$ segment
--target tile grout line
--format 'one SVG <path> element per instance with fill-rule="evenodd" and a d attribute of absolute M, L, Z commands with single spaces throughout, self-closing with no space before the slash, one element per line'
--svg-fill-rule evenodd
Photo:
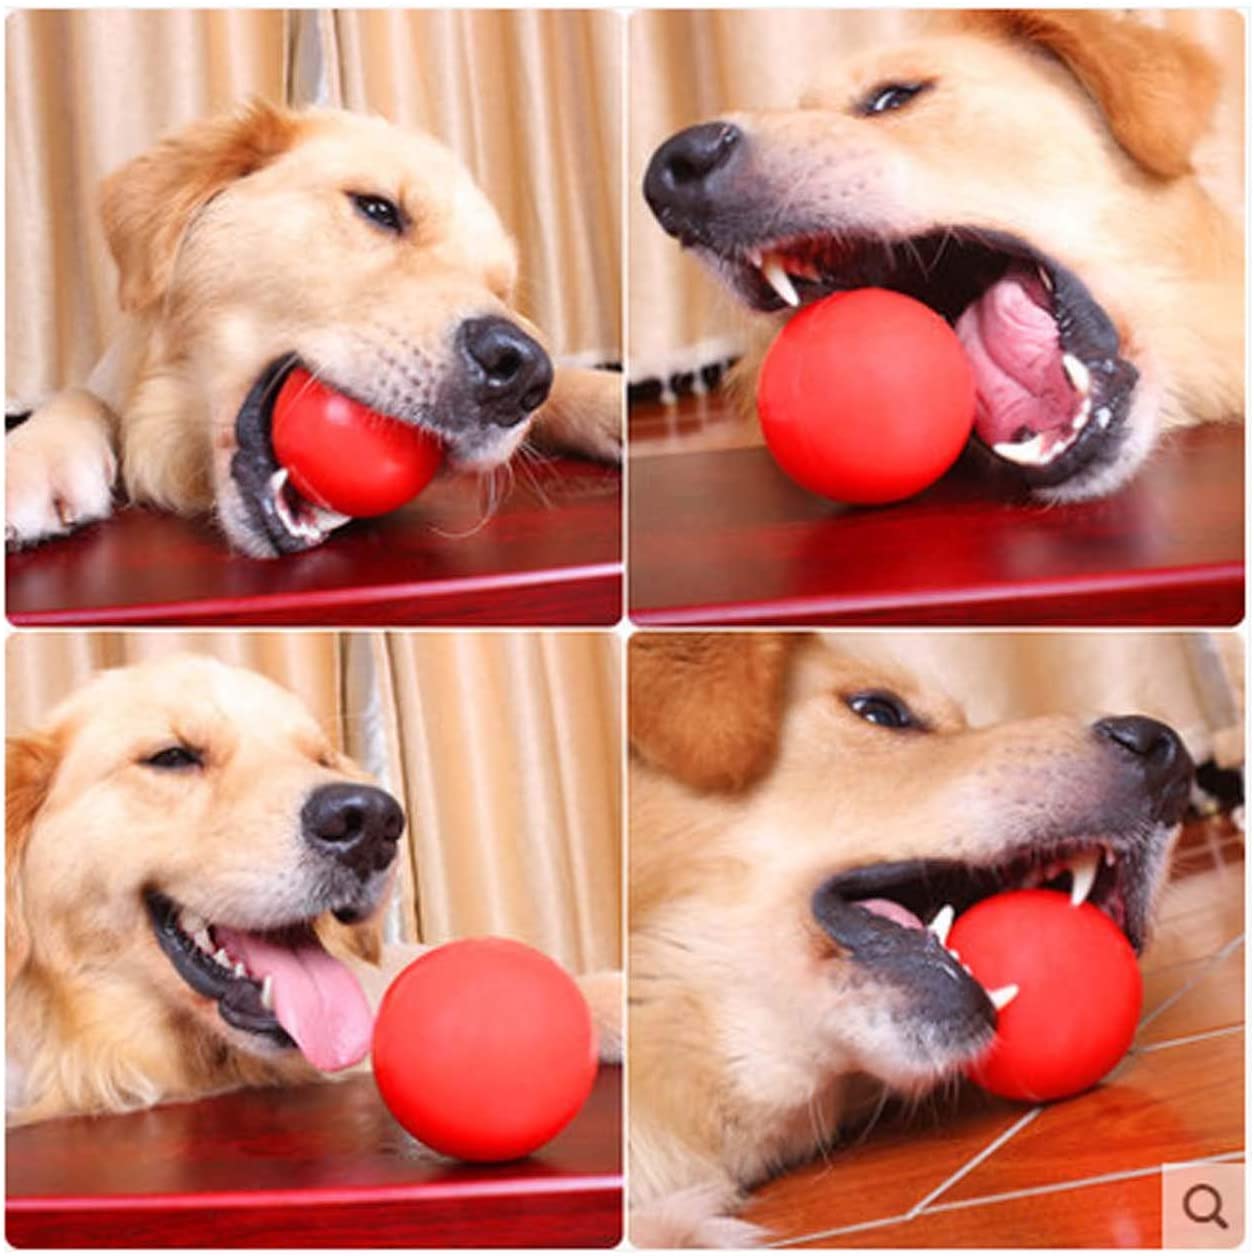
<path fill-rule="evenodd" d="M 1044 1108 L 1038 1105 L 1030 1110 L 1011 1126 L 1004 1130 L 975 1156 L 905 1213 L 908 1218 L 913 1218 L 926 1209 L 931 1202 L 938 1198 L 992 1155 L 1001 1147 L 1040 1115 Z"/>
<path fill-rule="evenodd" d="M 1182 998 L 1209 974 L 1212 969 L 1228 956 L 1234 948 L 1244 941 L 1246 935 L 1242 932 L 1225 944 L 1211 956 L 1202 969 L 1188 982 L 1143 1017 L 1137 1027 L 1138 1033 Z"/>
<path fill-rule="evenodd" d="M 1132 1054 L 1140 1055 L 1151 1052 L 1193 1043 L 1214 1038 L 1244 1032 L 1244 1022 L 1195 1034 L 1148 1044 L 1141 1047 L 1134 1048 Z"/>
<path fill-rule="evenodd" d="M 825 1230 L 776 1242 L 768 1246 L 779 1248 L 882 1227 L 935 1214 L 1039 1195 L 1149 1176 L 1162 1171 L 1163 1164 L 1037 1187 L 939 1204 L 917 1213 L 905 1213 Z M 1190 1165 L 1201 1165 L 1245 1160 L 1245 1150 L 1239 1150 L 1180 1162 Z"/>

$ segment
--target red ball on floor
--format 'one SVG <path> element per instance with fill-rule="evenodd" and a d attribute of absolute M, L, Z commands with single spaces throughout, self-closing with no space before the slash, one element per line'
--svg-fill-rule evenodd
<path fill-rule="evenodd" d="M 506 939 L 483 938 L 454 942 L 432 950 L 409 965 L 390 986 L 381 1004 L 374 1031 L 373 1066 L 380 1093 L 397 1121 L 419 1140 L 438 1151 L 469 1161 L 505 1161 L 530 1154 L 558 1133 L 575 1116 L 589 1095 L 597 1072 L 596 1037 L 589 1008 L 574 980 L 557 964 L 531 947 Z"/>
<path fill-rule="evenodd" d="M 1117 1064 L 1133 1041 L 1142 1004 L 1142 982 L 1136 955 L 1122 931 L 1109 917 L 1086 901 L 1074 907 L 1066 894 L 1050 890 L 1019 890 L 995 895 L 979 902 L 955 921 L 947 942 L 988 991 L 1017 987 L 1019 992 L 999 1011 L 995 1037 L 990 1047 L 967 1073 L 981 1087 L 1005 1098 L 1040 1101 L 1064 1098 L 1091 1088 Z"/>
<path fill-rule="evenodd" d="M 955 462 L 969 437 L 975 417 L 975 380 L 963 346 L 945 320 L 924 304 L 897 293 L 877 288 L 835 293 L 800 310 L 790 319 L 768 350 L 758 380 L 758 409 L 766 444 L 782 469 L 804 488 L 837 501 L 862 504 L 886 503 L 909 497 L 934 483 Z"/>
<path fill-rule="evenodd" d="M 362 517 L 388 513 L 414 498 L 434 477 L 442 460 L 442 446 L 432 433 L 378 413 L 315 380 L 306 369 L 297 367 L 288 374 L 273 405 L 271 437 L 277 461 L 287 470 L 296 489 L 313 503 L 346 515 Z"/>

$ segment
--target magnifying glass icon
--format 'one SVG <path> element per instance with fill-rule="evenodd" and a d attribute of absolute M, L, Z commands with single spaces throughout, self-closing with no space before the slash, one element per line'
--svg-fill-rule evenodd
<path fill-rule="evenodd" d="M 1211 1184 L 1199 1183 L 1191 1187 L 1184 1195 L 1182 1204 L 1185 1214 L 1193 1221 L 1199 1224 L 1215 1223 L 1224 1230 L 1229 1229 L 1228 1224 L 1221 1214 L 1223 1203 L 1220 1193 Z"/>

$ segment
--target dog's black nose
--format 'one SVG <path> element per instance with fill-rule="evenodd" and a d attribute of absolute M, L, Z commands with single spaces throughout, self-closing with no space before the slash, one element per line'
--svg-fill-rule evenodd
<path fill-rule="evenodd" d="M 734 167 L 743 150 L 744 133 L 734 125 L 724 122 L 712 122 L 688 128 L 670 137 L 655 152 L 646 171 L 643 187 L 644 197 L 666 232 L 682 239 L 697 238 L 702 220 L 708 215 L 720 184 Z"/>
<path fill-rule="evenodd" d="M 302 829 L 305 840 L 321 852 L 352 868 L 363 877 L 386 869 L 395 858 L 398 841 L 404 829 L 404 814 L 398 802 L 389 794 L 381 789 L 359 784 L 336 784 L 318 787 L 307 798 L 301 814 Z"/>
<path fill-rule="evenodd" d="M 517 424 L 546 401 L 553 381 L 553 366 L 546 351 L 519 327 L 506 318 L 493 316 L 468 320 L 462 323 L 458 333 L 459 347 L 470 378 L 471 394 L 483 417 L 489 422 L 506 427 Z"/>
<path fill-rule="evenodd" d="M 1194 770 L 1193 762 L 1181 739 L 1171 727 L 1154 719 L 1141 716 L 1105 717 L 1094 724 L 1094 731 L 1120 748 L 1143 774 L 1146 787 L 1160 802 L 1161 819 L 1173 821 L 1183 815 Z"/>

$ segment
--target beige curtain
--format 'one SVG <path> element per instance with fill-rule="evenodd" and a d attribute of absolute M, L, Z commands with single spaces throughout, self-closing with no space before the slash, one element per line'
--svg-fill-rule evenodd
<path fill-rule="evenodd" d="M 958 700 L 973 725 L 1059 712 L 1086 715 L 1141 713 L 1166 721 L 1179 731 L 1197 762 L 1213 757 L 1222 767 L 1238 767 L 1244 760 L 1245 692 L 1244 645 L 1241 633 L 1071 632 L 835 632 L 822 634 L 833 647 L 862 657 L 899 663 Z"/>
<path fill-rule="evenodd" d="M 8 733 L 36 727 L 47 711 L 97 670 L 173 653 L 197 651 L 257 670 L 299 694 L 339 744 L 404 800 L 409 818 L 407 850 L 392 919 L 394 937 L 435 942 L 473 934 L 510 935 L 538 947 L 578 972 L 620 964 L 620 688 L 617 638 L 605 633 L 40 632 L 12 634 L 6 649 Z"/>
<path fill-rule="evenodd" d="M 629 379 L 639 381 L 691 371 L 739 352 L 744 346 L 744 317 L 712 278 L 660 230 L 644 202 L 639 187 L 650 156 L 658 144 L 675 131 L 732 109 L 786 108 L 795 105 L 805 86 L 834 58 L 914 33 L 925 18 L 905 9 L 847 10 L 762 9 L 683 11 L 643 10 L 632 15 L 629 39 L 630 91 L 628 135 Z M 1241 14 L 1218 9 L 1137 13 L 1143 20 L 1177 29 L 1202 43 L 1221 61 L 1226 81 L 1218 127 L 1201 164 L 1224 202 L 1239 207 L 1243 185 L 1244 33 Z"/>
<path fill-rule="evenodd" d="M 254 95 L 297 103 L 321 102 L 380 112 L 403 124 L 430 130 L 454 148 L 480 179 L 521 246 L 522 309 L 543 328 L 560 360 L 590 364 L 621 360 L 621 19 L 613 12 L 318 11 L 240 10 L 25 10 L 8 16 L 6 107 L 7 403 L 26 407 L 60 387 L 83 383 L 117 325 L 114 276 L 94 204 L 99 179 L 170 130 Z"/>

